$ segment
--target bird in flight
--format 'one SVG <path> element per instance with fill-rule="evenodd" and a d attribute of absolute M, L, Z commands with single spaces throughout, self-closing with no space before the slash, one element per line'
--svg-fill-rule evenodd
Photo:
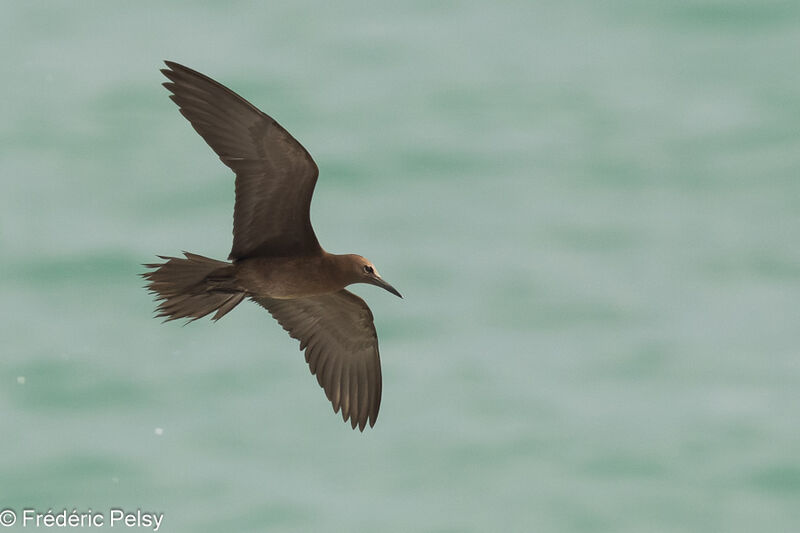
<path fill-rule="evenodd" d="M 310 204 L 319 169 L 305 148 L 276 121 L 231 90 L 199 72 L 167 60 L 167 68 L 160 71 L 170 80 L 164 84 L 185 118 L 236 176 L 232 250 L 225 262 L 186 252 L 180 257 L 159 256 L 164 262 L 144 265 L 150 270 L 142 274 L 158 303 L 157 315 L 166 321 L 183 318 L 192 321 L 213 313 L 212 320 L 219 320 L 247 297 L 265 308 L 291 336 L 299 341 L 307 363 L 335 409 L 353 427 L 374 426 L 380 406 L 382 384 L 377 335 L 370 309 L 362 299 L 344 288 L 353 283 L 370 283 L 402 297 L 396 289 L 382 279 L 372 262 L 357 254 L 329 254 L 319 244 L 309 219 Z"/>

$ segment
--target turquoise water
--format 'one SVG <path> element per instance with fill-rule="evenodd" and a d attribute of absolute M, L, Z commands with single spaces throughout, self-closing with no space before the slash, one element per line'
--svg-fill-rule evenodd
<path fill-rule="evenodd" d="M 4 310 L 0 328 L 0 508 L 108 512 L 112 507 L 165 513 L 161 532 L 247 531 L 559 531 L 794 531 L 800 523 L 800 251 L 799 4 L 788 2 L 616 2 L 301 2 L 278 6 L 258 2 L 4 3 L 1 12 L 0 296 Z M 197 253 L 224 259 L 230 248 L 233 179 L 169 101 L 159 71 L 161 59 L 177 60 L 221 80 L 274 116 L 308 148 L 322 170 L 311 213 L 320 241 L 330 251 L 366 254 L 406 298 L 402 301 L 374 287 L 356 287 L 375 313 L 383 360 L 384 398 L 377 426 L 359 435 L 334 415 L 294 343 L 262 309 L 244 304 L 218 323 L 159 324 L 137 274 L 156 254 Z"/>

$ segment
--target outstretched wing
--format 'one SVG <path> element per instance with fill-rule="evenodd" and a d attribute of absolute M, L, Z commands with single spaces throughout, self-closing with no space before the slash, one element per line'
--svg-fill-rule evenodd
<path fill-rule="evenodd" d="M 177 63 L 166 61 L 168 68 L 161 71 L 170 81 L 164 83 L 181 112 L 226 165 L 236 173 L 236 197 L 234 213 L 233 244 L 229 259 L 263 256 L 309 255 L 320 252 L 320 247 L 311 225 L 309 213 L 311 200 L 319 170 L 309 154 L 286 130 L 270 117 L 229 89 L 204 75 Z"/>
<path fill-rule="evenodd" d="M 305 349 L 305 358 L 331 403 L 335 412 L 341 410 L 344 421 L 349 419 L 353 428 L 357 425 L 362 432 L 368 420 L 371 427 L 377 419 L 381 398 L 381 372 L 377 337 L 371 311 L 363 300 L 347 290 L 341 290 L 335 293 L 296 299 L 252 298 L 267 309 L 271 314 L 292 337 L 300 341 L 300 350 Z"/>

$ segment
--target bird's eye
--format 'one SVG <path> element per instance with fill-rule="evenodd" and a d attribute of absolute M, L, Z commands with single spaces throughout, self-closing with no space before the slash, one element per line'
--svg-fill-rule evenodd
<path fill-rule="evenodd" d="M 364 272 L 370 274 L 374 274 L 374 268 L 368 265 L 365 265 L 363 268 Z"/>

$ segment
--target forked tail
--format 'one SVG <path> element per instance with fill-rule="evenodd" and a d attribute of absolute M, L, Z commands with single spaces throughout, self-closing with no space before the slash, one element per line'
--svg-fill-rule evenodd
<path fill-rule="evenodd" d="M 246 293 L 235 286 L 234 268 L 231 263 L 216 260 L 190 253 L 184 252 L 184 258 L 158 256 L 166 262 L 143 265 L 151 270 L 140 275 L 149 281 L 146 288 L 155 295 L 158 302 L 157 317 L 166 317 L 165 321 L 188 317 L 192 321 L 203 317 L 216 310 L 216 314 L 211 319 L 216 321 L 226 314 L 242 301 Z"/>

